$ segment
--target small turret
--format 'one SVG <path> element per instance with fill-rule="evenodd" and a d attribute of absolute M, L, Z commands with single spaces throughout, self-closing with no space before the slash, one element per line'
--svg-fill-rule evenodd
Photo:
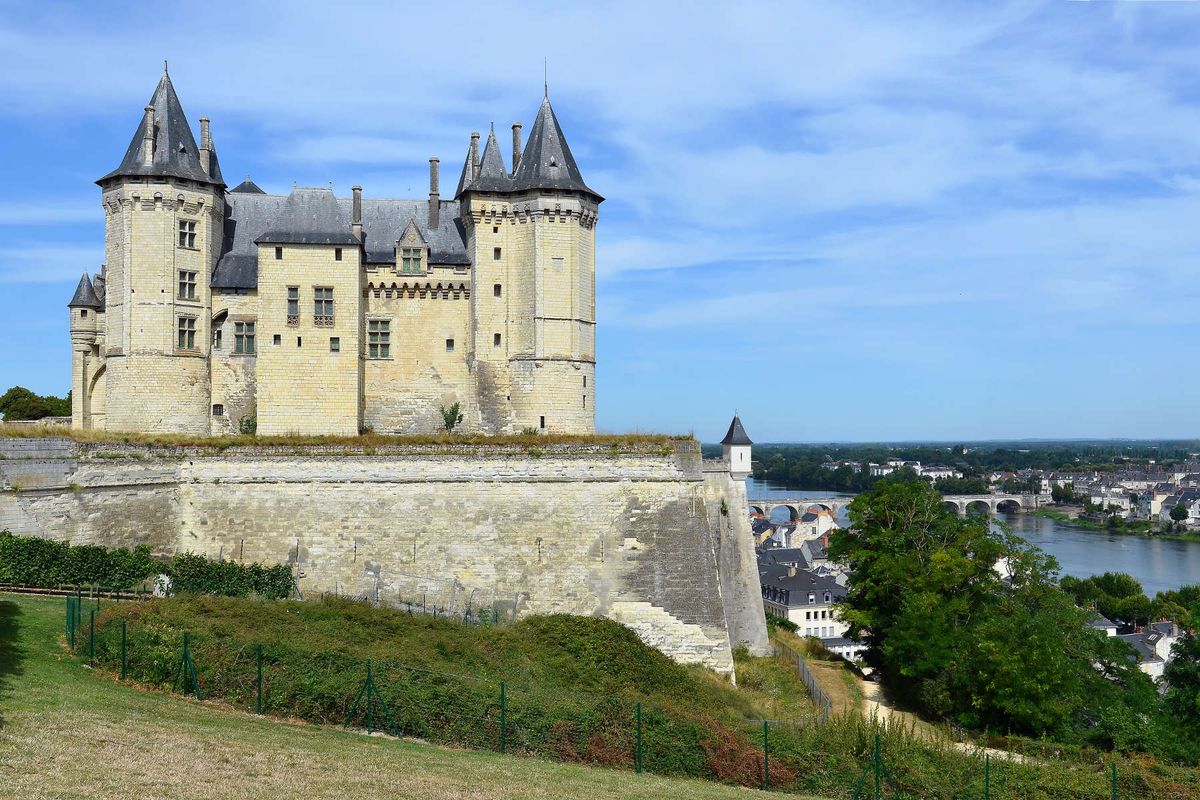
<path fill-rule="evenodd" d="M 751 450 L 752 442 L 746 433 L 739 416 L 735 414 L 727 433 L 721 443 L 723 447 L 723 457 L 731 476 L 735 480 L 745 480 L 750 474 L 752 470 Z"/>
<path fill-rule="evenodd" d="M 94 340 L 97 332 L 97 314 L 100 308 L 101 304 L 89 275 L 84 271 L 73 297 L 68 305 L 71 313 L 70 330 L 72 341 L 76 346 L 90 346 Z"/>

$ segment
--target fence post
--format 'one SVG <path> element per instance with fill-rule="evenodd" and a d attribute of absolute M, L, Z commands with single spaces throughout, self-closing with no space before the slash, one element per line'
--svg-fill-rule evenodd
<path fill-rule="evenodd" d="M 371 661 L 369 658 L 366 663 L 367 669 L 367 704 L 366 708 L 367 716 L 367 726 L 368 734 L 372 734 L 372 713 L 373 687 L 372 666 Z"/>
<path fill-rule="evenodd" d="M 502 754 L 506 753 L 506 736 L 507 732 L 506 703 L 506 683 L 503 681 L 500 682 L 500 751 Z"/>
<path fill-rule="evenodd" d="M 881 771 L 880 735 L 876 734 L 874 746 L 873 760 L 875 791 L 875 800 L 882 800 Z"/>
<path fill-rule="evenodd" d="M 763 752 L 764 756 L 763 779 L 763 791 L 770 791 L 769 770 L 769 723 L 764 718 L 763 723 Z"/>
<path fill-rule="evenodd" d="M 263 648 L 261 644 L 256 645 L 257 657 L 256 714 L 262 715 L 263 711 Z"/>
<path fill-rule="evenodd" d="M 69 594 L 66 598 L 66 613 L 67 613 L 65 633 L 68 645 L 73 648 L 74 644 L 74 617 L 73 598 Z"/>
<path fill-rule="evenodd" d="M 89 623 L 89 636 L 88 659 L 89 666 L 94 666 L 94 626 L 95 610 L 92 610 L 88 613 L 90 614 Z"/>
<path fill-rule="evenodd" d="M 1117 769 L 1115 761 L 1111 764 L 1111 800 L 1118 800 Z"/>
<path fill-rule="evenodd" d="M 985 772 L 984 779 L 985 777 L 984 790 L 984 800 L 990 800 L 990 754 L 985 754 Z"/>
<path fill-rule="evenodd" d="M 636 742 L 635 759 L 636 771 L 639 775 L 643 770 L 643 736 L 641 706 L 641 702 L 636 702 L 636 710 L 635 714 L 636 720 Z"/>
<path fill-rule="evenodd" d="M 125 681 L 127 673 L 127 661 L 126 657 L 127 643 L 127 633 L 126 620 L 122 618 L 121 623 L 120 679 Z"/>

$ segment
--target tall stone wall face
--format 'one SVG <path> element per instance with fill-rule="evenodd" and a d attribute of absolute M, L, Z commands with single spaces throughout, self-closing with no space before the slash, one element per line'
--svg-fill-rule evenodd
<path fill-rule="evenodd" d="M 505 614 L 558 613 L 607 616 L 632 627 L 646 641 L 679 660 L 732 672 L 731 646 L 745 641 L 758 651 L 767 645 L 750 532 L 740 530 L 742 504 L 727 473 L 705 471 L 694 445 L 687 442 L 668 453 L 654 451 L 615 453 L 601 447 L 545 445 L 540 456 L 518 447 L 401 448 L 378 455 L 347 454 L 330 449 L 232 448 L 222 453 L 177 449 L 89 445 L 1 459 L 0 525 L 19 533 L 116 546 L 148 543 L 160 556 L 188 550 L 216 557 L 295 565 L 300 591 L 308 598 L 326 592 L 360 595 L 385 604 L 419 603 L 457 609 L 492 607 Z M 10 486 L 22 479 L 29 485 L 14 493 Z M 720 513 L 722 498 L 731 513 Z"/>

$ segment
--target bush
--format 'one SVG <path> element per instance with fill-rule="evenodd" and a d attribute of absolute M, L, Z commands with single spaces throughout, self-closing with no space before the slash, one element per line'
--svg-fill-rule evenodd
<path fill-rule="evenodd" d="M 290 565 L 284 564 L 269 566 L 257 563 L 245 565 L 227 561 L 216 561 L 191 553 L 179 554 L 169 562 L 154 560 L 148 546 L 112 549 L 90 544 L 76 545 L 35 537 L 17 536 L 6 530 L 0 532 L 0 582 L 43 588 L 91 585 L 109 589 L 131 589 L 161 572 L 171 578 L 173 591 L 230 596 L 256 594 L 273 599 L 287 598 L 293 593 L 294 581 Z"/>

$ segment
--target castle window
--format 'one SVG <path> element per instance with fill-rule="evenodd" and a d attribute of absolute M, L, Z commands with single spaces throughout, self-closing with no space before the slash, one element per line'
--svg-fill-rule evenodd
<path fill-rule="evenodd" d="M 335 261 L 342 261 L 342 248 L 335 248 Z"/>
<path fill-rule="evenodd" d="M 275 346 L 281 346 L 281 334 L 274 334 L 272 344 Z"/>
<path fill-rule="evenodd" d="M 493 234 L 497 234 L 499 231 L 499 227 L 497 226 L 493 226 Z"/>
<path fill-rule="evenodd" d="M 330 337 L 330 352 L 340 352 L 340 337 Z"/>
<path fill-rule="evenodd" d="M 181 220 L 178 224 L 178 246 L 182 248 L 187 248 L 194 249 L 196 237 L 196 221 Z"/>
<path fill-rule="evenodd" d="M 222 328 L 218 327 L 213 330 L 213 349 L 220 350 L 222 346 Z"/>
<path fill-rule="evenodd" d="M 545 429 L 546 425 L 545 418 L 545 416 L 540 416 L 540 420 L 539 424 L 541 429 Z"/>
<path fill-rule="evenodd" d="M 224 416 L 224 408 L 223 404 L 213 404 L 212 409 L 212 416 Z"/>
<path fill-rule="evenodd" d="M 502 285 L 498 283 L 494 284 L 493 291 L 494 297 L 498 298 L 502 296 Z"/>
<path fill-rule="evenodd" d="M 500 333 L 495 333 L 493 339 L 493 347 L 500 347 L 502 339 Z"/>
<path fill-rule="evenodd" d="M 562 272 L 564 267 L 564 258 L 560 257 L 552 257 L 552 267 L 555 272 Z"/>
<path fill-rule="evenodd" d="M 275 249 L 275 260 L 282 260 L 283 256 L 283 248 L 278 245 Z"/>
<path fill-rule="evenodd" d="M 333 288 L 327 287 L 315 287 L 314 292 L 314 324 L 318 326 L 332 327 L 334 320 L 334 313 Z"/>
<path fill-rule="evenodd" d="M 196 280 L 197 274 L 195 271 L 179 270 L 178 295 L 179 299 L 195 300 L 196 296 Z"/>
<path fill-rule="evenodd" d="M 88 315 L 88 310 L 86 309 L 81 309 L 81 315 L 80 313 L 81 318 L 86 318 Z"/>
<path fill-rule="evenodd" d="M 583 377 L 583 387 L 586 388 L 587 386 L 587 377 L 585 374 Z"/>
<path fill-rule="evenodd" d="M 448 337 L 445 341 L 446 352 L 454 352 L 454 339 Z"/>
<path fill-rule="evenodd" d="M 196 350 L 195 342 L 196 322 L 196 317 L 184 317 L 180 316 L 178 320 L 177 335 L 178 333 L 177 344 L 179 350 Z"/>
<path fill-rule="evenodd" d="M 585 393 L 582 397 L 582 407 L 586 409 L 587 405 L 587 396 Z"/>
<path fill-rule="evenodd" d="M 235 340 L 234 353 L 239 354 L 255 354 L 255 322 L 235 322 Z"/>
<path fill-rule="evenodd" d="M 423 272 L 421 258 L 422 254 L 422 250 L 418 248 L 402 248 L 401 252 L 402 260 L 402 273 L 419 273 Z"/>
<path fill-rule="evenodd" d="M 299 287 L 288 287 L 287 292 L 287 325 L 294 326 L 299 324 Z"/>
<path fill-rule="evenodd" d="M 493 260 L 501 260 L 502 249 L 499 247 L 495 247 L 493 250 Z"/>
<path fill-rule="evenodd" d="M 368 357 L 372 359 L 385 359 L 390 358 L 390 320 L 368 320 Z"/>

